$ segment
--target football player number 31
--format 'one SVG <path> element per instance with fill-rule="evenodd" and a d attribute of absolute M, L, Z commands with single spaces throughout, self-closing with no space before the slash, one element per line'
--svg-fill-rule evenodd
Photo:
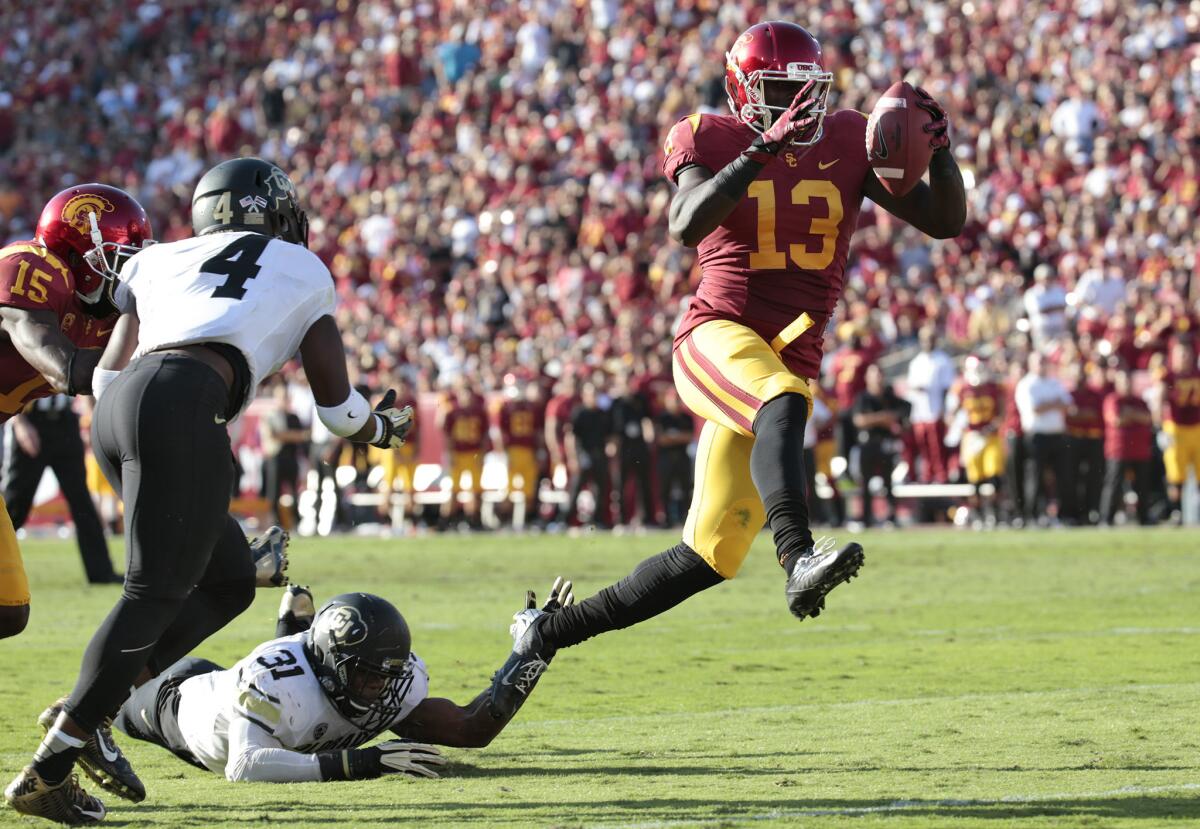
<path fill-rule="evenodd" d="M 830 181 L 806 179 L 796 183 L 789 194 L 793 205 L 806 205 L 817 199 L 824 201 L 827 208 L 827 215 L 823 217 L 815 216 L 810 219 L 809 233 L 821 239 L 820 250 L 810 250 L 807 244 L 795 243 L 789 245 L 786 254 L 776 247 L 776 198 L 774 182 L 763 180 L 754 181 L 749 187 L 748 196 L 757 202 L 758 220 L 758 249 L 750 254 L 749 264 L 752 269 L 778 270 L 786 268 L 789 255 L 797 267 L 808 270 L 820 270 L 829 266 L 834 260 L 839 232 L 839 225 L 844 213 L 840 192 Z"/>

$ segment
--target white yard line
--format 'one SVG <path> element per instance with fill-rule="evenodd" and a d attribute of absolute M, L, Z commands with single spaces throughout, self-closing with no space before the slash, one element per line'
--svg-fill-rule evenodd
<path fill-rule="evenodd" d="M 800 817 L 837 816 L 850 816 L 877 813 L 899 812 L 943 807 L 999 806 L 1010 804 L 1032 804 L 1055 801 L 1090 800 L 1114 797 L 1148 795 L 1177 792 L 1200 791 L 1200 783 L 1181 783 L 1179 784 L 1147 787 L 1131 786 L 1100 792 L 1064 792 L 1035 795 L 1008 796 L 994 799 L 955 799 L 924 801 L 899 801 L 878 806 L 820 809 L 776 810 L 762 813 L 695 819 L 666 820 L 621 824 L 595 824 L 592 829 L 665 829 L 669 827 L 715 825 L 748 821 L 766 821 Z"/>

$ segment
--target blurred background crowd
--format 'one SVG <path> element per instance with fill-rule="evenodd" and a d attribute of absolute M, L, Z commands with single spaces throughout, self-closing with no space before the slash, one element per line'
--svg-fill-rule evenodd
<path fill-rule="evenodd" d="M 872 520 L 872 504 L 844 503 L 843 488 L 877 491 L 879 520 L 942 520 L 1088 523 L 1124 514 L 1123 486 L 1138 493 L 1137 519 L 1164 520 L 1179 506 L 1168 476 L 1172 388 L 1195 367 L 1200 334 L 1200 263 L 1195 220 L 1200 201 L 1200 3 L 1115 0 L 840 0 L 800 5 L 732 0 L 281 0 L 273 3 L 226 0 L 11 0 L 0 12 L 0 236 L 28 239 L 44 200 L 67 184 L 94 179 L 126 188 L 149 209 L 159 240 L 190 236 L 190 195 L 199 173 L 221 158 L 248 153 L 272 159 L 291 172 L 312 219 L 311 246 L 338 280 L 340 325 L 364 371 L 356 382 L 374 394 L 391 386 L 420 406 L 413 451 L 395 457 L 357 456 L 313 422 L 311 398 L 294 370 L 264 390 L 238 434 L 245 502 L 312 532 L 364 521 L 442 526 L 524 520 L 555 524 L 678 524 L 689 500 L 692 423 L 671 389 L 671 333 L 699 276 L 693 252 L 668 240 L 665 220 L 672 188 L 661 176 L 662 141 L 673 122 L 693 111 L 726 112 L 723 52 L 748 24 L 777 17 L 793 19 L 818 35 L 836 79 L 831 107 L 870 110 L 878 93 L 900 77 L 922 84 L 951 112 L 954 151 L 967 178 L 970 220 L 960 239 L 934 242 L 877 209 L 864 208 L 849 259 L 846 298 L 831 326 L 811 444 L 826 521 Z M 994 418 L 980 424 L 977 388 L 995 385 Z M 989 462 L 974 471 L 960 459 L 986 444 Z M 971 477 L 983 490 L 936 489 Z"/>

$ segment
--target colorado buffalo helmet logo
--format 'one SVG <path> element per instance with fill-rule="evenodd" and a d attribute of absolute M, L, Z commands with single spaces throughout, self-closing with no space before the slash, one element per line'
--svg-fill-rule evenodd
<path fill-rule="evenodd" d="M 62 221 L 75 229 L 83 236 L 88 236 L 91 231 L 89 216 L 93 212 L 98 214 L 115 211 L 114 205 L 109 200 L 98 194 L 85 193 L 76 196 L 67 201 L 62 210 L 61 217 Z"/>
<path fill-rule="evenodd" d="M 334 608 L 328 613 L 326 625 L 333 641 L 340 645 L 355 645 L 365 640 L 368 632 L 367 626 L 357 608 L 350 606 L 343 605 Z"/>

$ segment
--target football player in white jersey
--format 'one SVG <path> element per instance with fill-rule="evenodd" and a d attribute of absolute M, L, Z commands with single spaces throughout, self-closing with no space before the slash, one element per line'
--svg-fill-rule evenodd
<path fill-rule="evenodd" d="M 257 158 L 240 158 L 218 164 L 199 180 L 191 203 L 194 237 L 141 250 L 124 262 L 113 285 L 113 299 L 122 313 L 92 380 L 97 402 L 91 440 L 103 472 L 126 502 L 126 576 L 123 594 L 86 649 L 79 679 L 30 763 L 6 789 L 6 800 L 19 812 L 67 823 L 92 823 L 104 818 L 104 804 L 81 789 L 71 771 L 76 761 L 129 695 L 130 688 L 180 659 L 249 604 L 254 591 L 231 577 L 253 567 L 245 539 L 228 510 L 235 475 L 226 423 L 241 414 L 260 382 L 299 353 L 322 420 L 338 436 L 384 448 L 399 447 L 411 425 L 411 407 L 398 408 L 390 392 L 375 409 L 349 384 L 344 345 L 333 317 L 336 290 L 328 268 L 306 248 L 308 222 L 290 178 L 277 166 Z M 123 757 L 101 775 L 86 761 L 80 767 L 107 790 L 136 802 L 145 790 Z"/>
<path fill-rule="evenodd" d="M 444 759 L 432 744 L 462 747 L 486 747 L 512 718 L 496 718 L 488 705 L 490 688 L 466 706 L 428 696 L 429 678 L 424 662 L 411 649 L 411 636 L 402 614 L 384 598 L 366 593 L 343 594 L 330 599 L 314 616 L 311 595 L 304 588 L 290 587 L 281 608 L 277 638 L 264 643 L 227 671 L 204 659 L 185 658 L 129 697 L 113 724 L 131 737 L 160 745 L 187 762 L 220 774 L 230 781 L 310 782 L 373 778 L 388 774 L 435 777 Z M 536 611 L 532 593 L 527 594 L 526 608 L 514 616 L 513 635 L 518 639 L 532 619 L 573 603 L 570 584 L 558 579 L 544 608 Z M 360 747 L 387 731 L 403 739 Z"/>

